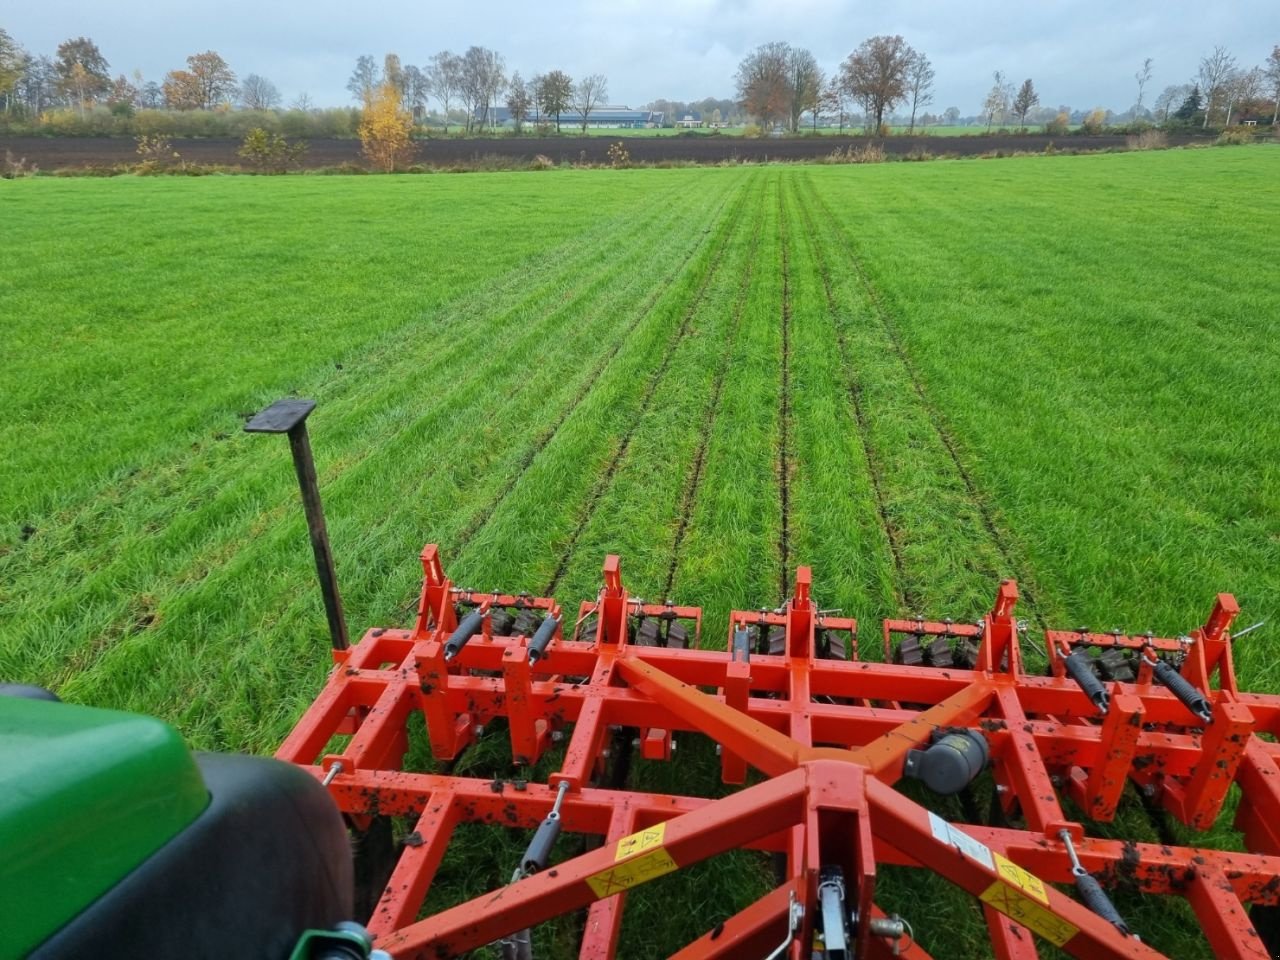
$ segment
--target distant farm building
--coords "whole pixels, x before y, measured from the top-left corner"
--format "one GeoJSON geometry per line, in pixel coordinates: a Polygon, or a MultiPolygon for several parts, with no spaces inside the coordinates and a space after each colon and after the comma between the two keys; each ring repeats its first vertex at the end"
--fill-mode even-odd
{"type": "MultiPolygon", "coordinates": [[[[641,110],[634,110],[625,106],[607,105],[591,110],[586,125],[591,128],[640,128],[663,125],[664,113],[641,110]]],[[[497,127],[514,126],[509,110],[505,107],[490,108],[488,123],[497,127]]],[[[560,123],[562,127],[582,126],[582,117],[576,112],[571,110],[560,113],[560,123]]],[[[525,119],[524,123],[533,124],[540,120],[532,111],[525,119]]],[[[542,123],[555,123],[555,117],[543,114],[540,119],[542,123]]],[[[481,120],[478,112],[475,120],[481,120]]]]}
{"type": "Polygon", "coordinates": [[[681,117],[675,121],[674,126],[681,128],[686,128],[690,129],[704,127],[704,122],[701,113],[697,112],[690,112],[681,115],[681,117]]]}

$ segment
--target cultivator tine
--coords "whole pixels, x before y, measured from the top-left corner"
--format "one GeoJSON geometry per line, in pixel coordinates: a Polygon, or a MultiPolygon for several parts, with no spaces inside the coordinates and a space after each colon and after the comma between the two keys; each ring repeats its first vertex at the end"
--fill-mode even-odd
{"type": "Polygon", "coordinates": [[[1147,895],[1188,897],[1217,956],[1259,956],[1245,912],[1271,909],[1280,896],[1280,746],[1259,734],[1280,735],[1280,696],[1238,692],[1232,662],[1232,635],[1235,599],[1221,594],[1206,624],[1185,637],[1045,630],[1049,675],[1024,671],[1014,583],[1001,583],[993,606],[979,621],[885,620],[883,660],[858,661],[857,623],[813,602],[808,569],[797,570],[795,594],[780,607],[732,611],[720,650],[700,644],[701,610],[629,597],[616,556],[606,559],[603,590],[582,605],[569,635],[556,600],[453,589],[431,547],[425,550],[422,610],[414,630],[375,630],[335,657],[340,666],[278,754],[311,770],[353,823],[394,816],[417,817],[418,846],[408,846],[369,928],[399,957],[455,956],[494,943],[509,960],[530,959],[535,926],[553,917],[588,907],[583,956],[615,955],[625,899],[650,880],[744,845],[775,855],[787,882],[681,952],[681,959],[809,955],[817,944],[823,957],[923,955],[906,923],[875,905],[877,862],[932,869],[982,902],[996,956],[1034,957],[1033,934],[1077,958],[1157,960],[1161,955],[1134,936],[1104,886],[1121,880],[1147,895]],[[534,831],[507,888],[417,922],[447,841],[459,823],[488,823],[534,831]],[[1096,822],[1115,822],[1129,783],[1192,830],[1214,827],[1233,784],[1239,789],[1236,823],[1252,853],[1091,839],[1065,815],[1065,796],[1096,822]],[[523,777],[569,738],[546,783],[405,771],[411,719],[421,713],[435,758],[454,759],[486,728],[511,740],[513,768],[523,777]],[[648,793],[628,788],[629,768],[676,761],[674,734],[700,733],[716,743],[724,783],[746,784],[749,764],[764,778],[727,796],[648,793]],[[980,822],[976,803],[960,804],[968,823],[952,824],[893,787],[905,777],[922,781],[926,799],[991,788],[994,825],[980,822]],[[567,860],[554,857],[564,832],[604,836],[603,846],[567,860]],[[1075,899],[1052,886],[1071,883],[1075,899]]]}

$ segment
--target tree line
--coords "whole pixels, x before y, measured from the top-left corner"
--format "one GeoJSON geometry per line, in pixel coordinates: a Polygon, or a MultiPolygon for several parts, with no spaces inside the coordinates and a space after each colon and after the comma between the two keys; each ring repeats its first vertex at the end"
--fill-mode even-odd
{"type": "Polygon", "coordinates": [[[0,107],[11,113],[19,108],[35,116],[60,106],[84,111],[100,104],[119,114],[139,109],[206,110],[233,105],[256,110],[279,109],[282,95],[269,79],[250,73],[241,80],[219,54],[211,50],[187,56],[185,68],[172,69],[159,80],[145,80],[139,71],[112,75],[109,63],[94,40],[84,37],[71,38],[58,45],[53,56],[29,54],[0,27],[0,107]]]}
{"type": "MultiPolygon", "coordinates": [[[[828,75],[809,50],[781,41],[762,44],[742,59],[734,76],[740,106],[765,129],[783,128],[797,133],[806,114],[816,128],[821,114],[844,127],[846,119],[862,124],[869,133],[887,133],[886,118],[902,106],[909,132],[914,132],[921,110],[933,102],[936,73],[927,56],[913,48],[901,35],[882,35],[866,39],[828,75]]],[[[1189,83],[1169,85],[1156,97],[1150,110],[1144,104],[1155,61],[1147,57],[1136,72],[1137,98],[1129,113],[1132,119],[1168,123],[1229,126],[1234,115],[1255,114],[1270,98],[1271,123],[1280,119],[1280,48],[1277,44],[1263,65],[1246,69],[1221,45],[1201,59],[1196,76],[1189,83]]],[[[988,130],[1014,121],[1025,130],[1029,120],[1043,123],[1051,132],[1078,123],[1087,131],[1101,128],[1114,117],[1108,110],[1073,111],[1068,107],[1038,109],[1041,97],[1030,77],[1017,86],[999,69],[977,115],[988,130]]],[[[961,117],[958,107],[948,107],[942,116],[952,124],[961,117]]]]}
{"type": "MultiPolygon", "coordinates": [[[[804,122],[862,125],[870,132],[881,132],[900,107],[909,133],[918,123],[959,122],[961,111],[953,105],[937,116],[923,112],[934,101],[936,74],[930,59],[897,34],[867,38],[828,74],[809,50],[782,41],[763,44],[743,58],[734,77],[735,99],[707,98],[696,103],[655,99],[645,106],[673,120],[694,111],[713,124],[735,123],[749,116],[768,131],[780,127],[796,133],[804,122]]],[[[75,110],[83,120],[88,110],[105,107],[112,115],[130,117],[135,110],[207,111],[238,107],[259,112],[281,109],[282,95],[271,80],[254,72],[240,78],[215,50],[196,53],[158,80],[114,72],[94,40],[78,36],[60,43],[52,56],[30,54],[0,27],[0,115],[40,117],[51,110],[75,110]]],[[[500,52],[474,45],[459,55],[445,49],[420,66],[403,63],[398,55],[360,56],[346,86],[363,109],[375,89],[389,88],[417,123],[425,122],[430,104],[438,104],[446,133],[454,116],[466,133],[495,128],[499,108],[504,107],[517,133],[527,124],[559,130],[566,115],[585,132],[591,118],[608,100],[608,79],[598,72],[576,79],[557,68],[524,79],[518,70],[510,73],[500,52]]],[[[1273,125],[1280,117],[1280,48],[1278,44],[1263,64],[1249,67],[1220,45],[1201,59],[1196,74],[1186,82],[1168,85],[1145,106],[1155,62],[1147,57],[1135,74],[1136,100],[1128,114],[1133,120],[1209,128],[1269,109],[1273,125]]],[[[1017,86],[999,69],[975,118],[988,128],[1037,123],[1052,131],[1072,125],[1099,129],[1117,116],[1106,111],[1041,106],[1040,94],[1030,77],[1017,86]]],[[[312,100],[304,93],[289,105],[295,111],[312,112],[312,100]]]]}
{"type": "Polygon", "coordinates": [[[808,113],[816,127],[820,113],[839,114],[841,128],[852,104],[859,108],[869,130],[882,131],[887,113],[902,103],[911,102],[910,128],[914,130],[918,110],[933,101],[935,72],[927,57],[913,49],[901,36],[876,36],[863,42],[829,77],[809,50],[780,41],[763,44],[743,58],[735,75],[736,93],[744,111],[767,129],[780,126],[797,133],[803,117],[808,113]]]}
{"type": "MultiPolygon", "coordinates": [[[[1130,111],[1131,118],[1166,125],[1197,126],[1204,130],[1212,126],[1229,127],[1233,118],[1258,115],[1269,103],[1272,125],[1280,118],[1280,45],[1276,45],[1262,66],[1244,68],[1225,47],[1219,46],[1200,60],[1196,74],[1186,83],[1167,85],[1154,99],[1150,109],[1145,106],[1147,88],[1153,76],[1154,59],[1146,58],[1135,73],[1136,100],[1130,111]]],[[[1025,128],[1028,111],[1040,102],[1031,79],[1026,79],[1016,92],[1002,71],[995,71],[994,82],[983,104],[982,113],[989,131],[992,124],[1013,116],[1025,128]]],[[[1084,115],[1080,121],[1086,131],[1100,130],[1110,117],[1099,108],[1084,115]]],[[[1072,120],[1065,108],[1061,108],[1050,125],[1064,127],[1072,120]]]]}
{"type": "Polygon", "coordinates": [[[455,107],[462,109],[464,130],[481,132],[495,124],[496,109],[505,106],[518,133],[527,120],[539,125],[553,122],[559,133],[563,115],[574,116],[585,132],[591,115],[603,105],[608,95],[607,77],[594,73],[575,80],[563,70],[556,69],[535,75],[526,81],[517,70],[509,75],[501,53],[474,45],[461,55],[448,50],[434,54],[423,67],[406,64],[394,53],[385,54],[381,68],[373,56],[360,56],[346,87],[356,100],[364,104],[379,86],[390,87],[417,121],[422,120],[432,99],[439,103],[446,133],[455,107]]]}
{"type": "MultiPolygon", "coordinates": [[[[96,43],[85,36],[61,42],[53,56],[30,54],[0,27],[0,111],[37,117],[57,108],[77,110],[82,118],[89,109],[104,106],[114,115],[125,116],[142,109],[189,111],[237,107],[265,112],[282,108],[282,96],[273,81],[253,72],[240,79],[223,57],[211,50],[187,57],[185,67],[169,71],[160,81],[145,80],[139,72],[112,75],[110,64],[96,43]]],[[[518,71],[508,75],[502,54],[476,45],[463,54],[439,51],[422,67],[404,63],[397,54],[387,53],[380,64],[372,55],[360,56],[346,87],[363,108],[378,88],[388,87],[420,123],[431,100],[439,102],[446,132],[456,107],[464,113],[462,124],[468,132],[493,126],[497,107],[505,106],[518,131],[527,120],[539,125],[553,122],[558,133],[564,116],[571,116],[585,131],[591,116],[607,101],[608,79],[598,72],[575,79],[559,68],[523,80],[518,71]]],[[[311,111],[313,103],[305,92],[290,105],[293,110],[311,111]]]]}

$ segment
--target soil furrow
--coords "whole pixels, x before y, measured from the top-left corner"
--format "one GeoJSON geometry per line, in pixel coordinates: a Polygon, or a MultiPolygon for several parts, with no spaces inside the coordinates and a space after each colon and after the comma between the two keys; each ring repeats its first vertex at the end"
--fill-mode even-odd
{"type": "MultiPolygon", "coordinates": [[[[894,566],[898,596],[904,609],[916,610],[920,599],[908,585],[900,533],[890,519],[884,487],[884,465],[869,440],[869,426],[859,378],[844,330],[838,319],[839,312],[831,278],[831,267],[821,243],[815,242],[813,246],[815,262],[823,285],[826,302],[836,331],[838,350],[849,400],[849,411],[867,467],[876,503],[876,508],[894,566]]],[[[809,236],[816,238],[817,233],[808,204],[800,190],[795,195],[804,227],[809,236]]]]}
{"type": "Polygon", "coordinates": [[[805,184],[826,218],[835,225],[834,232],[847,260],[864,291],[868,304],[883,327],[896,355],[907,373],[912,387],[949,457],[983,526],[1008,569],[1018,582],[1023,606],[1029,610],[1042,629],[1048,629],[1048,625],[1039,610],[1029,584],[1029,578],[1016,561],[989,508],[981,495],[971,472],[964,464],[957,445],[936,405],[928,397],[916,368],[904,346],[898,327],[866,269],[860,253],[810,179],[806,177],[805,184]]]}
{"type": "Polygon", "coordinates": [[[719,408],[721,396],[741,327],[743,315],[749,296],[764,218],[758,215],[748,255],[746,271],[741,279],[741,295],[735,302],[732,326],[707,405],[699,438],[686,487],[682,494],[679,523],[672,543],[670,559],[663,592],[664,599],[672,595],[682,545],[692,518],[693,509],[700,488],[709,446],[719,408]]]}
{"type": "Polygon", "coordinates": [[[738,229],[746,200],[739,202],[731,223],[721,236],[719,245],[682,317],[680,325],[668,344],[661,361],[648,380],[638,409],[607,466],[589,495],[585,509],[572,533],[551,580],[542,594],[551,597],[566,572],[580,537],[602,499],[627,452],[637,424],[643,419],[670,364],[674,354],[689,333],[693,318],[720,266],[731,237],[738,229]]]}
{"type": "Polygon", "coordinates": [[[790,439],[791,402],[790,391],[790,336],[791,314],[790,253],[782,186],[780,178],[778,184],[778,224],[781,259],[782,292],[781,313],[781,332],[780,437],[778,463],[780,526],[778,551],[780,565],[779,588],[780,602],[785,602],[788,595],[790,554],[790,439]]]}

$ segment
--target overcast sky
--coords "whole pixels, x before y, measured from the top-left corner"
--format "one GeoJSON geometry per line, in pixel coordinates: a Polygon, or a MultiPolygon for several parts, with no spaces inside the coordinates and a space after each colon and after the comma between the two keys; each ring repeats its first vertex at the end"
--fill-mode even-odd
{"type": "Polygon", "coordinates": [[[1147,103],[1167,84],[1185,82],[1195,71],[1199,58],[1216,44],[1226,45],[1244,65],[1258,65],[1280,40],[1280,0],[1050,0],[939,2],[900,0],[856,3],[821,0],[571,0],[428,3],[387,0],[355,4],[331,0],[233,0],[197,5],[140,0],[49,0],[37,3],[7,3],[0,22],[28,51],[51,54],[61,40],[82,34],[96,40],[115,73],[138,70],[156,81],[190,54],[213,48],[241,75],[256,72],[274,81],[288,102],[305,90],[318,106],[350,103],[345,85],[357,55],[397,52],[405,63],[424,64],[433,52],[477,44],[498,50],[524,77],[558,67],[576,76],[597,71],[608,76],[610,102],[637,106],[656,98],[685,100],[733,96],[733,71],[744,53],[764,41],[785,40],[811,49],[825,68],[832,69],[867,36],[898,32],[933,61],[937,74],[935,111],[955,104],[965,115],[976,114],[997,67],[1016,82],[1031,76],[1046,106],[1129,108],[1136,96],[1133,75],[1145,56],[1155,59],[1147,103]]]}

